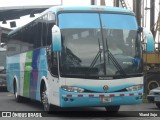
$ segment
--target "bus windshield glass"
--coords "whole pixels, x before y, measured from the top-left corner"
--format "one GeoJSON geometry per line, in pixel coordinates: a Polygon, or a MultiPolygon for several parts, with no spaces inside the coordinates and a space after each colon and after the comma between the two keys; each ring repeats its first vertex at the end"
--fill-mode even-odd
{"type": "Polygon", "coordinates": [[[140,42],[140,38],[137,29],[138,29],[135,17],[131,15],[124,14],[90,13],[61,13],[58,17],[59,22],[59,26],[61,30],[62,38],[62,45],[63,49],[60,56],[60,71],[62,76],[68,75],[72,75],[83,76],[87,75],[94,76],[108,76],[125,75],[130,75],[134,76],[142,72],[142,66],[141,62],[142,60],[140,42]]]}

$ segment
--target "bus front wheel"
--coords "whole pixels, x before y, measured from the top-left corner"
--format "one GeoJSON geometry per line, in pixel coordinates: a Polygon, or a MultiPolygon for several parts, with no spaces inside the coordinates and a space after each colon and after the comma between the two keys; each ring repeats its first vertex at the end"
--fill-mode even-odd
{"type": "Polygon", "coordinates": [[[48,96],[48,92],[46,86],[47,85],[43,85],[43,88],[41,94],[41,100],[43,105],[44,111],[47,111],[45,112],[50,113],[52,110],[52,106],[49,102],[48,96]]]}
{"type": "Polygon", "coordinates": [[[120,107],[121,106],[106,106],[105,108],[107,112],[112,112],[117,113],[119,111],[120,107]]]}

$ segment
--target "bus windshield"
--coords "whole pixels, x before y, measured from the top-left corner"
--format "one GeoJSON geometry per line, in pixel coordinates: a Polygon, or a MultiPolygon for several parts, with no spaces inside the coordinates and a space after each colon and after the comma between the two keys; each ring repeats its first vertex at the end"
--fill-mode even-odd
{"type": "Polygon", "coordinates": [[[4,70],[5,70],[6,66],[6,49],[4,48],[0,48],[0,72],[4,70]]]}
{"type": "Polygon", "coordinates": [[[63,49],[60,56],[60,70],[62,76],[68,75],[72,75],[83,76],[87,75],[92,76],[104,76],[129,75],[136,75],[142,72],[141,55],[140,38],[137,32],[138,27],[134,16],[130,15],[123,14],[91,13],[62,13],[58,15],[59,22],[59,26],[61,30],[62,38],[63,49]]]}

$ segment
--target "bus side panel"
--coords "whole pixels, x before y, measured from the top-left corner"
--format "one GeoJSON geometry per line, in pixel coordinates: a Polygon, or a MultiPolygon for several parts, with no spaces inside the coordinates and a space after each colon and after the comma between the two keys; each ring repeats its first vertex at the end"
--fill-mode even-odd
{"type": "Polygon", "coordinates": [[[36,49],[35,51],[34,49],[32,60],[32,68],[30,82],[30,98],[35,99],[36,99],[36,92],[37,88],[38,76],[38,69],[39,61],[40,53],[40,49],[36,49]]]}
{"type": "Polygon", "coordinates": [[[29,97],[30,95],[30,79],[32,67],[32,60],[33,52],[31,51],[27,53],[26,56],[25,64],[24,71],[24,80],[23,84],[24,82],[23,89],[23,96],[25,97],[29,97]]]}
{"type": "Polygon", "coordinates": [[[18,94],[20,94],[20,88],[19,90],[20,86],[20,63],[19,65],[20,60],[20,56],[18,55],[13,55],[15,56],[7,57],[7,87],[8,91],[12,92],[13,94],[14,90],[13,85],[14,76],[16,78],[18,87],[18,94]]]}
{"type": "Polygon", "coordinates": [[[22,74],[24,69],[24,79],[22,82],[23,84],[23,96],[26,97],[33,99],[35,99],[39,101],[41,100],[40,95],[40,84],[42,77],[47,77],[47,71],[48,69],[46,55],[46,49],[44,48],[40,48],[42,49],[36,49],[36,50],[25,53],[24,53],[25,55],[22,55],[21,53],[21,57],[23,57],[25,56],[25,60],[23,64],[23,60],[24,58],[20,58],[22,59],[21,62],[21,76],[22,74]],[[24,65],[24,68],[23,67],[24,65]]]}
{"type": "Polygon", "coordinates": [[[47,61],[46,48],[42,48],[40,51],[39,57],[38,72],[38,76],[37,85],[36,90],[37,88],[36,93],[36,100],[40,101],[41,100],[40,95],[40,84],[42,77],[44,77],[45,76],[46,78],[48,69],[47,61]]]}
{"type": "Polygon", "coordinates": [[[26,53],[22,53],[20,56],[20,78],[21,76],[20,83],[20,95],[23,96],[24,90],[23,92],[24,84],[24,71],[26,58],[26,53]]]}

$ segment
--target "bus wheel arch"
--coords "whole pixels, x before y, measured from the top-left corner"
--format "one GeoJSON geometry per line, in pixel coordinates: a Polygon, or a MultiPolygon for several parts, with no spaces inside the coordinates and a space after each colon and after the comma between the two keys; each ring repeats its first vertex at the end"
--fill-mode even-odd
{"type": "Polygon", "coordinates": [[[146,80],[145,84],[146,88],[146,93],[148,94],[150,90],[154,89],[155,88],[160,86],[160,74],[150,74],[146,77],[145,81],[146,80]]]}
{"type": "Polygon", "coordinates": [[[18,96],[18,86],[19,88],[17,78],[18,77],[14,76],[13,81],[13,93],[15,94],[16,91],[17,93],[18,96]]]}
{"type": "Polygon", "coordinates": [[[40,89],[40,93],[41,103],[42,101],[42,96],[43,88],[46,83],[45,83],[44,79],[41,80],[40,89]]]}
{"type": "Polygon", "coordinates": [[[16,79],[14,77],[13,82],[13,92],[15,95],[17,84],[16,79]]]}
{"type": "Polygon", "coordinates": [[[43,105],[44,111],[47,111],[45,112],[50,113],[52,110],[52,106],[49,101],[48,90],[47,92],[48,88],[47,85],[44,79],[42,79],[41,82],[40,87],[40,91],[41,101],[43,105]]]}
{"type": "Polygon", "coordinates": [[[15,100],[19,103],[23,101],[22,97],[19,95],[18,94],[18,88],[19,90],[18,86],[19,88],[18,83],[16,77],[14,77],[13,82],[13,92],[15,96],[15,100]]]}

